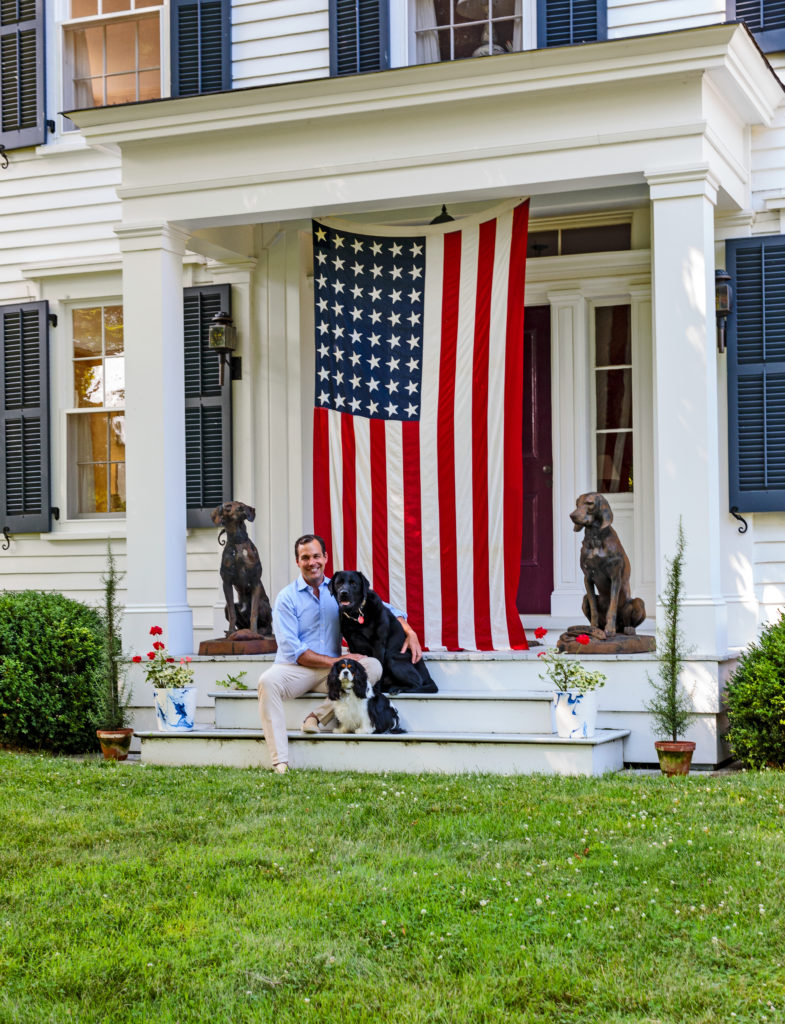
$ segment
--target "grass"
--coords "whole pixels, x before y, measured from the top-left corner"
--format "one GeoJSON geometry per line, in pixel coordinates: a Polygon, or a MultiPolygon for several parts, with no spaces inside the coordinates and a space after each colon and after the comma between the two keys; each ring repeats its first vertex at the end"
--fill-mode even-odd
{"type": "Polygon", "coordinates": [[[636,775],[588,779],[461,777],[258,772],[223,769],[169,769],[0,753],[0,1023],[81,1022],[342,1022],[599,1022],[641,1024],[776,1022],[785,1019],[785,842],[785,774],[770,772],[681,779],[636,775]]]}

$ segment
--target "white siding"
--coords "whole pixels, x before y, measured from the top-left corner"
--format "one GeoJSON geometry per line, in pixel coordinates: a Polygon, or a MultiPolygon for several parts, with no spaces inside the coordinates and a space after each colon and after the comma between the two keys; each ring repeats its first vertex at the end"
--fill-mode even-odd
{"type": "Polygon", "coordinates": [[[636,0],[632,2],[608,0],[608,39],[670,31],[724,22],[726,18],[725,0],[636,0]]]}
{"type": "Polygon", "coordinates": [[[785,513],[768,513],[754,515],[755,542],[754,547],[754,575],[756,595],[760,603],[760,619],[762,623],[776,621],[785,610],[785,513]]]}
{"type": "Polygon", "coordinates": [[[329,76],[329,29],[327,0],[233,0],[232,53],[232,71],[234,88],[240,88],[329,76]]]}

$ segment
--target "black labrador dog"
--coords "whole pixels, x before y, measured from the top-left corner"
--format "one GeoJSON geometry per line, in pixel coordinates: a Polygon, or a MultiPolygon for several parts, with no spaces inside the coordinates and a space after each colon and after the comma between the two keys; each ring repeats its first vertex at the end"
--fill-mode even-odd
{"type": "Polygon", "coordinates": [[[413,663],[409,652],[400,653],[407,637],[400,622],[384,604],[381,599],[370,587],[369,581],[362,573],[354,571],[337,571],[330,581],[329,588],[339,605],[341,632],[352,652],[376,658],[382,665],[381,689],[393,694],[404,692],[421,693],[437,693],[437,687],[431,678],[423,660],[413,663]]]}

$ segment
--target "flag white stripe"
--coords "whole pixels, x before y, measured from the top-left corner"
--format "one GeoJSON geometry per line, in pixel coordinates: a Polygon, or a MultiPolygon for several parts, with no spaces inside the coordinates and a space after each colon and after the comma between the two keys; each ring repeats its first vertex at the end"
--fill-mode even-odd
{"type": "MultiPolygon", "coordinates": [[[[333,410],[329,410],[328,415],[330,490],[330,504],[332,531],[332,551],[330,551],[334,570],[344,569],[343,530],[344,515],[343,510],[343,501],[342,444],[340,418],[341,414],[333,410]]],[[[329,538],[324,539],[329,545],[329,538]]]]}
{"type": "Polygon", "coordinates": [[[398,421],[387,421],[386,428],[387,502],[388,526],[388,558],[389,600],[395,607],[405,610],[407,605],[406,596],[405,550],[403,493],[403,484],[402,422],[398,421]]]}
{"type": "Polygon", "coordinates": [[[351,567],[363,572],[372,581],[373,571],[371,512],[370,424],[370,419],[360,416],[354,416],[356,463],[357,529],[357,565],[351,567]]]}

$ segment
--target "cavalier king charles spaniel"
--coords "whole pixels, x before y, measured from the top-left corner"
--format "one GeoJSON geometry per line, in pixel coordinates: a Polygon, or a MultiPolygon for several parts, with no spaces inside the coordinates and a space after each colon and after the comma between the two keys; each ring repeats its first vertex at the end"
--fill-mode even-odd
{"type": "Polygon", "coordinates": [[[336,731],[343,733],[377,734],[384,733],[402,733],[406,731],[400,727],[398,712],[379,688],[371,685],[364,667],[359,661],[349,658],[343,658],[333,664],[327,679],[328,695],[339,724],[336,731]]]}

